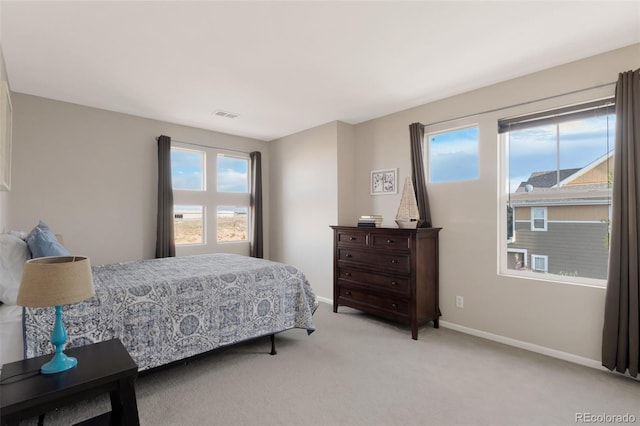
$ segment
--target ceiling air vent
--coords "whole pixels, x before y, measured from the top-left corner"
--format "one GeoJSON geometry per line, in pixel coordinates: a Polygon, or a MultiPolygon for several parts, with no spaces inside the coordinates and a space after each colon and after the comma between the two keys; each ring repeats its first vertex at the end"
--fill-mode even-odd
{"type": "Polygon", "coordinates": [[[213,113],[215,116],[233,119],[233,118],[237,118],[239,115],[239,114],[226,111],[218,110],[213,113]]]}

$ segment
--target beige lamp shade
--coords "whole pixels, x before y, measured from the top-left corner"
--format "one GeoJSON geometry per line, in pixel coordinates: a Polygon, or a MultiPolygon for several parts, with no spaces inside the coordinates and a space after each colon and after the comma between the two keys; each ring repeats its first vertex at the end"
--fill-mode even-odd
{"type": "Polygon", "coordinates": [[[21,306],[40,307],[59,306],[78,302],[92,297],[95,293],[89,259],[82,256],[56,256],[31,259],[25,263],[16,303],[21,306]]]}

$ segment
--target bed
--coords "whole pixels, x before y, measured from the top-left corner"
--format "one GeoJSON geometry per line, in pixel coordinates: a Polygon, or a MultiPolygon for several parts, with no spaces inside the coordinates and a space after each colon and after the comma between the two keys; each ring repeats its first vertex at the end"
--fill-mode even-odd
{"type": "MultiPolygon", "coordinates": [[[[297,328],[304,329],[310,335],[314,330],[313,315],[318,303],[312,288],[302,272],[291,265],[239,255],[220,253],[170,258],[142,260],[92,267],[96,296],[82,302],[64,306],[64,320],[69,338],[66,348],[117,338],[121,340],[142,371],[172,363],[228,345],[297,328]]],[[[3,356],[2,363],[12,361],[17,355],[17,347],[21,348],[20,355],[28,358],[53,352],[50,337],[54,316],[53,308],[25,308],[3,305],[0,309],[0,331],[2,335],[3,356]]]]}

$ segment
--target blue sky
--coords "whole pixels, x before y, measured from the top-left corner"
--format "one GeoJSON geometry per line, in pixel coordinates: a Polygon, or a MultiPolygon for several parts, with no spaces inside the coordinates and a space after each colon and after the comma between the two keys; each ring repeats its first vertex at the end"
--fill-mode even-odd
{"type": "MultiPolygon", "coordinates": [[[[560,142],[559,153],[556,141],[556,126],[552,125],[514,131],[510,133],[509,162],[509,185],[512,191],[516,189],[522,181],[526,181],[533,172],[555,170],[558,166],[558,154],[560,159],[559,169],[584,167],[613,149],[615,130],[615,117],[611,115],[579,120],[560,124],[560,142]]],[[[478,179],[478,129],[474,127],[443,133],[430,135],[428,139],[430,146],[430,169],[429,182],[437,182],[478,179]]]]}
{"type": "MultiPolygon", "coordinates": [[[[178,149],[172,149],[171,156],[172,166],[173,188],[179,190],[203,190],[203,179],[205,171],[203,164],[205,163],[206,154],[199,151],[194,151],[178,149]]],[[[248,160],[239,158],[224,156],[217,156],[217,190],[221,192],[248,192],[248,160]]]]}
{"type": "Polygon", "coordinates": [[[444,182],[449,181],[477,179],[479,175],[478,164],[478,127],[473,127],[449,132],[430,135],[428,139],[430,146],[430,173],[428,179],[431,182],[444,182]]]}
{"type": "Polygon", "coordinates": [[[509,161],[509,185],[512,191],[516,189],[522,181],[526,181],[532,172],[557,170],[559,157],[559,169],[583,168],[609,152],[614,147],[615,125],[614,116],[610,116],[607,124],[607,116],[598,117],[563,123],[559,127],[559,136],[560,142],[559,153],[556,143],[556,126],[552,125],[510,132],[509,161]]]}

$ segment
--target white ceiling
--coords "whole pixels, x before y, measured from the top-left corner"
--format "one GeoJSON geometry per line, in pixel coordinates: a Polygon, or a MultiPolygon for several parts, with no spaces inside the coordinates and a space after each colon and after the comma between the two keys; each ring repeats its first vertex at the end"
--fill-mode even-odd
{"type": "Polygon", "coordinates": [[[11,90],[18,92],[186,125],[265,140],[270,140],[337,119],[353,124],[561,64],[640,42],[640,1],[325,1],[199,1],[128,1],[1,1],[1,39],[11,90]],[[214,116],[218,109],[241,115],[233,119],[214,116]]]}

